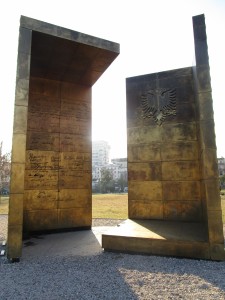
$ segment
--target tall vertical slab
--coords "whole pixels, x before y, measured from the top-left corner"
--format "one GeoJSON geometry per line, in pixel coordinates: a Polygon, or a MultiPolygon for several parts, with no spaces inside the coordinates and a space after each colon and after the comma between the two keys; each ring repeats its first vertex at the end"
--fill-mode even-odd
{"type": "Polygon", "coordinates": [[[12,158],[11,191],[9,209],[8,246],[8,259],[15,260],[21,258],[22,240],[22,232],[28,232],[81,228],[90,228],[92,220],[91,185],[91,156],[92,152],[91,129],[91,90],[93,85],[119,54],[119,44],[22,16],[20,22],[20,31],[18,52],[17,79],[15,101],[12,158]]]}
{"type": "Polygon", "coordinates": [[[199,182],[200,176],[198,154],[198,141],[196,117],[196,106],[194,94],[194,85],[192,75],[192,68],[181,69],[135,77],[127,79],[127,129],[128,151],[128,180],[129,192],[128,196],[129,218],[134,219],[150,219],[180,221],[201,221],[202,217],[202,206],[200,194],[200,186],[199,182]]]}
{"type": "Polygon", "coordinates": [[[195,90],[196,100],[198,104],[198,108],[199,149],[200,157],[199,155],[201,174],[201,190],[204,207],[204,217],[208,227],[208,231],[210,250],[212,258],[216,260],[224,257],[224,242],[222,216],[219,184],[219,180],[215,134],[213,106],[211,82],[209,61],[206,30],[205,19],[204,15],[194,16],[193,19],[194,37],[195,45],[195,52],[196,66],[193,67],[193,72],[195,80],[195,90]]]}
{"type": "Polygon", "coordinates": [[[225,258],[221,203],[219,191],[218,171],[210,77],[206,32],[204,14],[193,18],[196,65],[192,67],[127,78],[126,82],[127,102],[127,131],[128,153],[128,201],[129,219],[116,229],[103,235],[102,241],[104,250],[111,250],[146,253],[157,255],[167,255],[217,260],[224,260],[225,258]]]}

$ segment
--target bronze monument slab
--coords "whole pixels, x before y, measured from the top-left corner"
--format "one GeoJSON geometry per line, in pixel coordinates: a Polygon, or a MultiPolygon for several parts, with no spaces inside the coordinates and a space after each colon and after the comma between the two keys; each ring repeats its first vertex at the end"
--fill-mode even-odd
{"type": "Polygon", "coordinates": [[[126,79],[127,97],[127,132],[128,154],[128,213],[129,219],[111,232],[102,235],[102,247],[109,251],[140,252],[156,255],[165,255],[218,260],[225,259],[221,203],[219,192],[219,184],[214,125],[207,42],[204,14],[193,17],[193,28],[194,34],[196,66],[134,77],[126,79]]]}
{"type": "Polygon", "coordinates": [[[22,232],[74,229],[81,228],[90,229],[92,224],[91,161],[92,148],[91,133],[91,110],[92,106],[91,99],[93,85],[119,54],[119,44],[26,17],[21,16],[20,24],[15,105],[13,137],[11,187],[11,192],[9,208],[8,245],[8,259],[17,260],[21,256],[22,238],[22,232]]]}

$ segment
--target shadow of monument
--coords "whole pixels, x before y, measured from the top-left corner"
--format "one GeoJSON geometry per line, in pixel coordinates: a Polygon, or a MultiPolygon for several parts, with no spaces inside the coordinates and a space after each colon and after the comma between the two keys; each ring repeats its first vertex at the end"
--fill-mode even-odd
{"type": "MultiPolygon", "coordinates": [[[[18,289],[22,282],[26,287],[22,296],[16,299],[21,299],[27,295],[33,299],[39,298],[46,299],[83,299],[155,299],[159,296],[165,299],[170,296],[174,299],[190,299],[194,295],[202,296],[201,291],[206,299],[212,292],[213,295],[222,300],[221,294],[225,291],[225,282],[221,279],[224,277],[225,263],[199,260],[170,258],[155,256],[133,255],[118,253],[103,252],[90,255],[79,255],[78,247],[73,254],[68,252],[68,247],[62,245],[67,242],[72,244],[80,237],[79,244],[80,250],[86,250],[91,239],[99,251],[100,247],[99,243],[91,231],[83,231],[80,236],[80,232],[47,235],[45,239],[31,239],[38,244],[36,246],[23,248],[24,254],[20,264],[9,264],[3,265],[2,271],[4,275],[2,279],[2,295],[7,294],[9,298],[12,292],[12,296],[18,289]],[[41,248],[41,246],[46,247],[47,252],[42,252],[43,256],[37,256],[38,252],[41,248]],[[11,287],[9,292],[7,289],[8,284],[3,284],[9,280],[13,280],[14,283],[11,287]],[[57,252],[57,247],[63,247],[65,251],[57,252]],[[9,272],[13,267],[13,273],[9,272]]],[[[76,248],[76,242],[72,248],[76,248]]]]}

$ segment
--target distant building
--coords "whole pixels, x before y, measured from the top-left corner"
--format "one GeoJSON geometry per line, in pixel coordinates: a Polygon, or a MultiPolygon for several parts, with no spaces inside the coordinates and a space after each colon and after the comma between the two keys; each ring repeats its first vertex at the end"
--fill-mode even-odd
{"type": "Polygon", "coordinates": [[[108,143],[108,142],[101,140],[99,141],[93,141],[92,144],[92,167],[101,166],[105,166],[103,165],[109,164],[109,159],[110,147],[108,143]]]}
{"type": "Polygon", "coordinates": [[[112,163],[104,167],[111,171],[112,176],[113,174],[113,179],[116,180],[120,179],[121,177],[126,180],[127,180],[127,158],[116,158],[111,160],[112,163]]]}
{"type": "Polygon", "coordinates": [[[219,158],[218,159],[218,164],[219,176],[221,176],[225,175],[225,158],[223,157],[219,158]]]}
{"type": "Polygon", "coordinates": [[[92,146],[92,181],[97,181],[101,180],[101,171],[103,168],[111,171],[114,180],[117,180],[123,177],[123,179],[127,180],[127,158],[116,158],[111,160],[111,164],[109,161],[110,153],[110,147],[108,143],[108,142],[102,140],[100,141],[93,141],[92,146]]]}
{"type": "Polygon", "coordinates": [[[112,164],[116,167],[118,171],[117,172],[117,179],[121,178],[122,176],[123,178],[123,179],[127,180],[127,158],[115,158],[111,160],[112,164]]]}

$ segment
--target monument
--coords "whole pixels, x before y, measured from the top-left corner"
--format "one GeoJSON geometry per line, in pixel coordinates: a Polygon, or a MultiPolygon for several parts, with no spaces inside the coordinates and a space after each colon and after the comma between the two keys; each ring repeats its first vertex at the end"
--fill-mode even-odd
{"type": "Polygon", "coordinates": [[[128,172],[128,214],[129,218],[118,227],[102,235],[102,247],[107,251],[117,251],[142,253],[216,260],[225,260],[221,203],[219,189],[218,172],[211,91],[210,74],[204,14],[193,17],[193,24],[196,65],[185,68],[134,77],[126,79],[127,109],[128,172]]]}
{"type": "Polygon", "coordinates": [[[13,135],[11,186],[9,209],[7,253],[9,259],[13,261],[20,259],[22,252],[22,232],[31,232],[83,228],[90,229],[92,221],[91,163],[92,157],[91,122],[91,94],[93,85],[119,54],[119,44],[26,17],[21,16],[20,24],[18,54],[13,135]]]}

